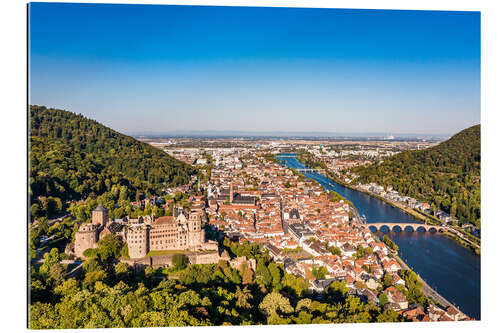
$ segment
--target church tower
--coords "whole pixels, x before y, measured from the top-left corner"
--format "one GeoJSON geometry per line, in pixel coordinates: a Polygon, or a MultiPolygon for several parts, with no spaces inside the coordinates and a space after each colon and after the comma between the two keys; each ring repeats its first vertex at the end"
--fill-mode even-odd
{"type": "Polygon", "coordinates": [[[232,183],[230,183],[230,189],[229,198],[229,202],[232,204],[234,196],[233,187],[232,183]]]}

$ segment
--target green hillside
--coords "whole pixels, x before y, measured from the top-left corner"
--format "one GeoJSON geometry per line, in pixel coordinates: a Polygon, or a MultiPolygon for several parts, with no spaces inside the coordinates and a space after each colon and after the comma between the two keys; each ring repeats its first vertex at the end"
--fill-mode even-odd
{"type": "Polygon", "coordinates": [[[386,159],[382,164],[353,169],[360,177],[358,182],[365,183],[375,182],[384,186],[392,185],[401,194],[409,196],[429,203],[433,209],[442,209],[463,222],[472,222],[479,226],[480,222],[480,125],[475,125],[458,133],[446,141],[434,147],[419,151],[406,151],[386,159]]]}
{"type": "Polygon", "coordinates": [[[29,191],[34,217],[55,215],[62,210],[65,202],[100,195],[107,192],[120,190],[120,198],[134,200],[138,194],[155,194],[166,186],[186,184],[196,169],[149,145],[117,132],[81,115],[77,115],[71,112],[38,106],[30,106],[30,166],[29,191]]]}

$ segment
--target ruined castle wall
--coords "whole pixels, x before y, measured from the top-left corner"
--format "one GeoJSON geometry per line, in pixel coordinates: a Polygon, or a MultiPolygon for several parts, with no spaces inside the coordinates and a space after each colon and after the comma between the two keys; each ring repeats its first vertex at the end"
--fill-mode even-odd
{"type": "Polygon", "coordinates": [[[218,263],[221,259],[218,253],[218,251],[212,251],[214,252],[195,253],[189,254],[188,257],[191,264],[213,264],[218,263]]]}
{"type": "Polygon", "coordinates": [[[94,226],[90,225],[83,225],[75,234],[75,243],[74,250],[75,256],[79,257],[83,257],[83,252],[90,248],[97,248],[98,235],[97,234],[98,230],[94,226]]]}

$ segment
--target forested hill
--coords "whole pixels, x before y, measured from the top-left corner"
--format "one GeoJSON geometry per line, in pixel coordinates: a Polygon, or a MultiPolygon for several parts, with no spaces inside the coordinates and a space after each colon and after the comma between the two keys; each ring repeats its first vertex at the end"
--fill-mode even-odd
{"type": "Polygon", "coordinates": [[[472,222],[479,226],[480,220],[480,125],[475,125],[458,133],[446,141],[434,147],[419,151],[406,151],[386,159],[382,164],[353,169],[360,176],[358,181],[362,183],[375,182],[384,186],[390,185],[401,194],[409,196],[429,203],[433,209],[442,209],[463,222],[472,222]]]}
{"type": "Polygon", "coordinates": [[[111,190],[115,184],[117,188],[125,187],[123,198],[135,200],[137,193],[155,193],[165,186],[186,184],[196,169],[179,161],[158,149],[115,131],[83,116],[66,111],[37,106],[30,106],[30,169],[29,189],[32,202],[40,206],[35,208],[49,209],[47,216],[61,209],[61,201],[85,198],[92,194],[97,196],[111,190]],[[52,202],[45,202],[49,196],[52,202]]]}

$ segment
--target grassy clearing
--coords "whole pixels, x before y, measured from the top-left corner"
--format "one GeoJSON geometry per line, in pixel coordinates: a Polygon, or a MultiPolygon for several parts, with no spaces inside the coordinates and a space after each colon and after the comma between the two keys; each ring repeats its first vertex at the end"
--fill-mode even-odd
{"type": "Polygon", "coordinates": [[[167,255],[171,255],[179,253],[183,254],[200,253],[207,253],[214,252],[214,250],[204,250],[192,251],[185,249],[187,250],[170,250],[152,251],[148,252],[146,256],[154,256],[167,255]]]}
{"type": "Polygon", "coordinates": [[[162,250],[160,251],[151,251],[147,253],[147,256],[154,256],[167,255],[171,255],[179,253],[184,254],[186,254],[190,252],[191,251],[185,250],[162,250]]]}
{"type": "Polygon", "coordinates": [[[297,260],[304,259],[311,259],[313,256],[309,253],[301,249],[300,251],[296,251],[288,252],[287,254],[295,263],[297,260]]]}

